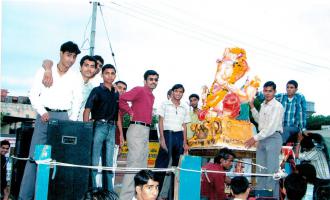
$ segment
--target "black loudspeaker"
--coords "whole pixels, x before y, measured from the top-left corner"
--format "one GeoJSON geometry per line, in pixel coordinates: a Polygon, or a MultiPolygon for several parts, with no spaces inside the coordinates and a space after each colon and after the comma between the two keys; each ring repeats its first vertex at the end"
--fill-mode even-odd
{"type": "MultiPolygon", "coordinates": [[[[33,122],[24,122],[21,128],[17,129],[16,140],[15,147],[14,156],[22,158],[27,158],[29,155],[29,150],[32,137],[34,129],[33,124],[33,122]]],[[[12,170],[10,188],[11,188],[10,192],[11,196],[17,199],[19,194],[20,186],[24,172],[26,161],[13,159],[12,162],[12,170]]]]}
{"type": "MultiPolygon", "coordinates": [[[[47,133],[48,134],[47,143],[52,146],[52,150],[51,159],[61,162],[79,165],[84,165],[91,166],[91,155],[93,136],[93,123],[89,122],[88,123],[72,121],[51,120],[49,123],[47,133]]],[[[64,200],[80,200],[88,189],[89,183],[89,176],[90,170],[85,168],[56,166],[55,179],[51,179],[54,168],[50,173],[49,192],[48,199],[51,200],[59,199],[64,200]]]]}

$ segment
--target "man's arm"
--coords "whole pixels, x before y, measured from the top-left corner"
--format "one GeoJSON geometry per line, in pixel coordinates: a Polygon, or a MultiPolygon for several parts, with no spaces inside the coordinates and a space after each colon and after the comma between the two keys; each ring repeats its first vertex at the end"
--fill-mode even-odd
{"type": "Polygon", "coordinates": [[[164,133],[164,120],[166,108],[166,104],[164,101],[159,108],[158,111],[159,119],[158,123],[160,139],[159,143],[160,143],[161,148],[167,151],[168,151],[165,140],[164,133]]]}
{"type": "Polygon", "coordinates": [[[70,117],[69,115],[70,120],[75,121],[79,120],[78,119],[78,116],[83,102],[82,89],[83,91],[82,86],[79,79],[81,77],[79,77],[76,75],[75,75],[73,80],[74,88],[73,86],[71,107],[72,111],[70,117]]]}
{"type": "Polygon", "coordinates": [[[189,108],[186,108],[185,111],[186,113],[185,114],[184,123],[182,124],[183,128],[183,139],[184,137],[183,145],[185,153],[188,153],[189,148],[187,138],[187,124],[191,122],[190,114],[189,112],[189,108]]]}
{"type": "Polygon", "coordinates": [[[129,107],[128,102],[130,101],[134,101],[137,97],[139,93],[139,89],[136,87],[131,90],[127,92],[123,93],[125,94],[120,95],[119,100],[119,107],[123,114],[127,113],[131,116],[133,116],[133,112],[131,108],[129,107]]]}
{"type": "Polygon", "coordinates": [[[86,122],[90,121],[89,117],[90,115],[91,110],[89,108],[85,108],[84,112],[83,113],[83,121],[86,122]]]}
{"type": "Polygon", "coordinates": [[[306,105],[306,101],[304,95],[301,94],[301,111],[302,109],[300,124],[301,122],[300,126],[301,124],[301,130],[303,133],[306,129],[307,114],[306,112],[307,110],[306,105]]]}
{"type": "Polygon", "coordinates": [[[184,153],[188,153],[189,148],[187,140],[187,124],[185,123],[182,124],[183,128],[183,143],[184,153]]]}
{"type": "Polygon", "coordinates": [[[122,125],[122,118],[120,114],[120,112],[118,112],[118,116],[117,125],[120,136],[120,145],[119,145],[120,147],[123,146],[124,142],[124,139],[122,125]]]}
{"type": "Polygon", "coordinates": [[[46,87],[51,87],[53,83],[52,70],[53,63],[52,60],[50,60],[46,59],[45,61],[44,59],[42,66],[45,70],[44,75],[42,81],[43,85],[46,87]]]}
{"type": "Polygon", "coordinates": [[[161,116],[159,116],[159,123],[158,121],[160,136],[160,144],[161,148],[162,148],[167,151],[168,151],[165,140],[164,135],[164,127],[163,122],[164,124],[164,118],[161,116]]]}
{"type": "Polygon", "coordinates": [[[86,122],[90,121],[90,116],[91,110],[93,107],[94,101],[96,98],[96,89],[94,88],[91,92],[87,100],[85,105],[85,109],[83,113],[83,121],[86,122]]]}
{"type": "Polygon", "coordinates": [[[37,112],[41,117],[42,121],[48,121],[49,118],[48,113],[45,108],[41,101],[40,96],[43,86],[41,82],[44,71],[43,69],[39,69],[36,74],[33,80],[32,86],[29,92],[29,98],[31,102],[32,106],[37,112]]]}

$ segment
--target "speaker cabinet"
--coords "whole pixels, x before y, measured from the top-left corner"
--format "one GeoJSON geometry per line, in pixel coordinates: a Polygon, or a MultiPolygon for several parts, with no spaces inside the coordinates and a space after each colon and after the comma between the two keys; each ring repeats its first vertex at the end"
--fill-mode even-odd
{"type": "MultiPolygon", "coordinates": [[[[51,120],[49,123],[47,133],[48,134],[47,143],[52,146],[52,153],[51,158],[56,161],[78,165],[91,165],[91,155],[93,136],[93,123],[91,122],[86,123],[82,122],[71,121],[51,120]]],[[[64,200],[80,200],[88,189],[89,183],[89,176],[90,170],[85,168],[68,167],[56,166],[55,178],[52,181],[52,170],[50,174],[49,191],[48,199],[51,200],[59,199],[64,200]]]]}
{"type": "MultiPolygon", "coordinates": [[[[29,156],[29,150],[32,137],[34,129],[33,124],[32,122],[24,122],[21,128],[17,129],[16,136],[16,140],[15,147],[14,156],[22,158],[25,158],[29,156]]],[[[12,161],[12,165],[11,184],[10,182],[11,188],[10,193],[13,198],[18,199],[19,192],[20,190],[20,186],[24,172],[26,161],[13,159],[12,161]]]]}

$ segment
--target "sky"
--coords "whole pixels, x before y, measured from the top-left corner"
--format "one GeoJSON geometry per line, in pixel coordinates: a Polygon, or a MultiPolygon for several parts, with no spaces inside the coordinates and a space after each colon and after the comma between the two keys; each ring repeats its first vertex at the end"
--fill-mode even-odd
{"type": "MultiPolygon", "coordinates": [[[[160,75],[158,87],[154,91],[156,98],[155,107],[165,100],[167,91],[176,83],[184,84],[186,91],[182,101],[187,102],[190,93],[200,94],[202,85],[212,85],[217,65],[216,60],[221,59],[225,48],[230,47],[245,48],[250,71],[236,85],[240,87],[246,78],[258,75],[264,83],[271,80],[277,83],[277,92],[285,92],[286,82],[294,78],[299,84],[298,91],[306,96],[306,100],[315,102],[315,109],[317,114],[330,115],[330,94],[329,90],[330,80],[330,2],[326,0],[290,0],[268,0],[233,0],[229,1],[215,0],[102,0],[97,10],[95,53],[105,58],[105,62],[115,64],[111,55],[113,51],[118,72],[117,79],[128,83],[128,89],[143,84],[143,73],[149,69],[155,69],[160,75]]],[[[58,62],[60,45],[65,42],[71,40],[78,44],[82,51],[72,70],[79,71],[79,60],[84,55],[89,54],[89,47],[92,7],[88,0],[72,1],[2,0],[1,8],[1,88],[10,90],[9,96],[27,95],[36,71],[41,66],[42,60],[47,58],[58,62]]]]}

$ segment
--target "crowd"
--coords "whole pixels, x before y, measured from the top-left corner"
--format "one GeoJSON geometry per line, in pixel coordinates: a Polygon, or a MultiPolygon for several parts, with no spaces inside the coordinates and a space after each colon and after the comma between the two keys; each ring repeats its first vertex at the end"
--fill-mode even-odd
{"type": "MultiPolygon", "coordinates": [[[[152,120],[152,114],[155,97],[152,92],[157,86],[159,79],[159,74],[153,70],[148,70],[143,74],[144,85],[134,87],[127,92],[127,84],[123,81],[116,81],[116,68],[110,64],[105,64],[102,56],[83,56],[80,61],[80,73],[76,74],[71,68],[75,62],[80,50],[76,44],[70,41],[61,45],[59,62],[54,66],[52,60],[45,60],[36,74],[29,95],[33,108],[37,111],[37,116],[29,153],[32,158],[36,144],[46,144],[48,120],[52,119],[94,122],[94,130],[92,154],[92,165],[98,165],[101,157],[103,166],[115,166],[119,148],[124,144],[124,136],[122,128],[123,116],[129,114],[130,122],[126,135],[126,140],[129,151],[127,157],[127,167],[142,168],[147,168],[149,133],[152,120]]],[[[307,188],[307,183],[314,184],[314,198],[318,188],[329,184],[329,155],[324,153],[326,146],[320,151],[316,135],[306,132],[306,102],[304,96],[298,92],[298,83],[292,80],[287,83],[287,93],[281,94],[276,94],[276,84],[270,80],[263,85],[263,92],[259,92],[256,98],[263,101],[259,112],[254,105],[254,99],[250,102],[250,106],[253,118],[258,124],[258,133],[245,142],[247,149],[257,144],[256,163],[266,167],[257,171],[261,173],[274,174],[279,168],[279,157],[282,145],[287,143],[291,138],[295,138],[296,157],[303,161],[310,161],[310,167],[316,171],[316,177],[310,175],[306,167],[297,165],[289,176],[284,180],[284,189],[288,199],[299,199],[297,195],[304,196],[307,188]],[[298,192],[294,184],[302,184],[298,192]]],[[[194,134],[190,129],[190,123],[199,123],[198,116],[198,106],[199,96],[192,93],[189,97],[191,109],[181,101],[185,90],[183,84],[176,84],[167,92],[168,100],[162,103],[158,110],[159,120],[159,137],[160,149],[155,164],[157,168],[165,168],[178,165],[180,155],[187,153],[189,148],[187,142],[194,134]]],[[[96,189],[98,185],[96,178],[97,170],[91,171],[93,189],[87,192],[84,199],[120,199],[124,200],[137,199],[173,199],[173,177],[169,174],[163,173],[157,176],[151,171],[143,170],[136,174],[124,174],[120,195],[113,194],[113,172],[103,171],[103,189],[96,189]],[[103,195],[112,197],[110,198],[100,197],[103,195]]],[[[231,179],[224,174],[203,173],[201,179],[201,199],[226,199],[225,184],[230,184],[233,199],[246,199],[250,191],[248,180],[244,177],[235,177],[231,179]]],[[[19,195],[19,199],[28,200],[34,198],[36,171],[36,164],[28,161],[26,165],[19,195]]],[[[202,169],[209,170],[226,171],[230,169],[236,156],[231,150],[225,148],[220,150],[219,154],[214,158],[214,162],[205,164],[202,169]]],[[[280,198],[279,182],[270,177],[257,177],[257,189],[267,189],[272,191],[275,198],[280,198]]]]}

